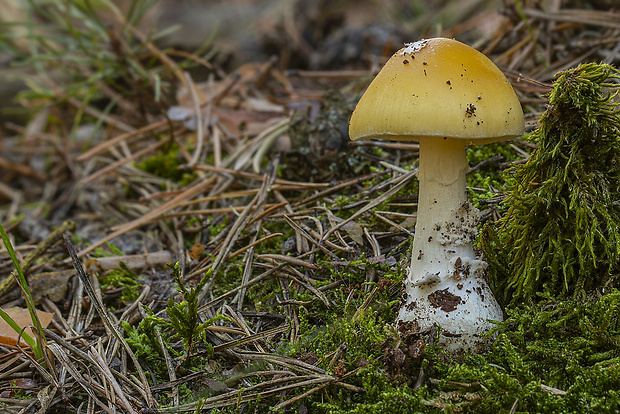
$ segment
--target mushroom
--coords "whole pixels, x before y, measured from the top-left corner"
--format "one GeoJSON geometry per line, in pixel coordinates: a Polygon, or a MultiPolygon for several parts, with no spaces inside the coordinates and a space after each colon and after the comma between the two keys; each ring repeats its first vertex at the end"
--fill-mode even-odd
{"type": "Polygon", "coordinates": [[[445,349],[454,355],[464,352],[479,352],[489,344],[489,337],[483,334],[493,326],[492,321],[502,321],[502,310],[493,296],[486,279],[486,263],[476,257],[472,246],[477,234],[478,210],[467,202],[466,176],[469,166],[466,157],[466,146],[507,140],[522,135],[524,131],[523,113],[515,92],[503,73],[482,53],[456,40],[444,38],[432,38],[407,44],[390,58],[366,90],[352,114],[349,131],[352,140],[375,138],[419,142],[419,196],[411,263],[405,285],[405,297],[396,322],[402,335],[424,332],[437,323],[443,331],[439,341],[445,349]]]}

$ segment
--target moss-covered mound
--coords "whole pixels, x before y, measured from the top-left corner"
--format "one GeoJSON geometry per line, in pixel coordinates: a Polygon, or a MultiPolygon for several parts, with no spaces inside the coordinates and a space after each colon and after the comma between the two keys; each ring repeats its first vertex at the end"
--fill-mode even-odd
{"type": "Polygon", "coordinates": [[[509,170],[516,182],[504,202],[510,206],[508,212],[497,224],[487,226],[483,234],[483,247],[490,263],[490,274],[497,296],[505,302],[520,303],[535,299],[538,292],[546,291],[555,296],[564,297],[575,294],[582,297],[585,293],[617,283],[620,267],[620,115],[614,100],[618,93],[618,70],[607,64],[585,64],[559,73],[550,95],[548,108],[541,118],[539,127],[529,136],[537,147],[526,162],[509,170]]]}

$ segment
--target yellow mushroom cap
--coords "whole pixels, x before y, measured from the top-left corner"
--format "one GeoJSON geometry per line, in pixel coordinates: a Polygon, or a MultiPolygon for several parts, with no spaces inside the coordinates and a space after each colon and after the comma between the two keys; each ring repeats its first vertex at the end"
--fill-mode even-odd
{"type": "Polygon", "coordinates": [[[349,133],[352,140],[375,138],[418,141],[424,137],[449,137],[469,140],[468,144],[478,144],[509,139],[524,134],[523,112],[514,90],[504,75],[494,63],[480,52],[456,40],[444,38],[432,38],[408,44],[390,58],[369,86],[354,110],[349,124],[349,133]]]}

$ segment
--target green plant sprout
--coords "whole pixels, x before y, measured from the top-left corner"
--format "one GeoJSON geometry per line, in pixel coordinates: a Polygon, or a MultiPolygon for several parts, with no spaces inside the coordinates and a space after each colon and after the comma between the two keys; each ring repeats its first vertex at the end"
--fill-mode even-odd
{"type": "Polygon", "coordinates": [[[23,272],[14,250],[4,227],[0,223],[0,235],[15,267],[18,283],[23,293],[26,303],[35,331],[35,338],[33,338],[14,321],[4,310],[0,309],[0,316],[16,333],[20,334],[33,351],[37,359],[44,358],[45,335],[37,315],[35,306],[23,272]]]}
{"type": "Polygon", "coordinates": [[[195,287],[188,289],[182,281],[179,263],[170,266],[173,274],[177,289],[183,296],[183,301],[178,304],[171,295],[166,309],[169,320],[162,322],[162,325],[173,329],[176,334],[183,340],[187,352],[185,361],[187,361],[196,342],[200,339],[207,327],[212,325],[219,320],[229,320],[225,316],[219,315],[206,321],[201,323],[198,313],[198,297],[200,292],[211,277],[212,272],[208,270],[195,287]]]}
{"type": "Polygon", "coordinates": [[[525,164],[514,166],[508,173],[513,176],[515,183],[507,194],[505,202],[509,207],[505,216],[497,223],[485,226],[481,243],[490,264],[489,276],[499,299],[514,304],[535,301],[537,294],[546,290],[554,297],[585,297],[586,293],[617,285],[620,267],[620,113],[615,98],[619,95],[618,83],[620,72],[610,65],[589,63],[559,73],[549,96],[548,108],[540,119],[540,127],[531,134],[530,139],[538,145],[525,164]]]}

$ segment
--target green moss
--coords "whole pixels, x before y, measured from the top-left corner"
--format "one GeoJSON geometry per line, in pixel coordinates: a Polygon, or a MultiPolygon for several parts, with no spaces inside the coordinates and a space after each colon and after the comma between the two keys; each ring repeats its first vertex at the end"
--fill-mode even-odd
{"type": "MultiPolygon", "coordinates": [[[[347,372],[358,368],[356,376],[347,379],[347,383],[363,388],[364,392],[354,392],[335,386],[326,388],[322,394],[303,399],[310,412],[331,413],[487,413],[510,412],[514,405],[515,413],[582,413],[586,412],[615,413],[620,408],[620,293],[615,290],[606,295],[580,300],[568,300],[558,303],[548,296],[535,305],[510,310],[507,320],[499,325],[496,332],[497,338],[487,355],[472,355],[460,363],[451,360],[429,344],[422,356],[412,361],[407,369],[395,375],[389,373],[388,360],[384,357],[386,349],[396,344],[390,322],[379,313],[371,310],[362,312],[355,321],[350,313],[328,322],[324,328],[315,328],[288,352],[298,357],[312,354],[319,360],[319,366],[328,369],[334,351],[346,343],[346,350],[341,356],[340,368],[347,372]],[[426,384],[415,390],[415,383],[422,367],[426,384]]],[[[264,408],[274,403],[267,399],[264,408]]]]}
{"type": "MultiPolygon", "coordinates": [[[[107,257],[120,256],[124,256],[123,251],[118,247],[110,242],[106,242],[105,247],[95,248],[93,255],[95,257],[107,257]]],[[[81,238],[76,240],[81,241],[81,238]]]]}
{"type": "Polygon", "coordinates": [[[388,413],[414,413],[429,412],[429,408],[421,404],[423,393],[413,391],[409,385],[405,384],[401,385],[390,381],[385,375],[373,367],[362,369],[358,375],[361,385],[367,391],[362,395],[353,395],[349,392],[342,390],[335,391],[329,403],[329,399],[315,402],[312,407],[325,413],[338,414],[350,413],[363,414],[388,413]]]}
{"type": "Polygon", "coordinates": [[[484,378],[484,384],[488,391],[496,394],[495,403],[481,401],[480,407],[489,406],[489,411],[477,408],[475,412],[492,412],[493,408],[500,411],[508,409],[518,399],[517,412],[565,412],[569,413],[592,412],[616,412],[620,407],[620,399],[617,391],[620,385],[620,366],[620,292],[615,290],[606,295],[579,300],[567,300],[559,302],[548,295],[537,304],[508,310],[509,317],[498,329],[500,334],[486,358],[476,357],[478,367],[481,371],[478,380],[484,378]],[[542,390],[541,384],[563,392],[552,393],[542,390]],[[504,393],[510,398],[496,399],[504,393]],[[488,376],[496,378],[489,382],[488,376]]]}
{"type": "Polygon", "coordinates": [[[540,120],[540,126],[530,137],[538,146],[525,164],[516,166],[508,172],[514,177],[515,184],[507,194],[508,213],[496,225],[485,227],[482,246],[490,261],[491,279],[500,298],[514,303],[535,300],[538,292],[547,291],[559,296],[583,295],[587,292],[617,282],[620,266],[620,117],[614,98],[618,92],[617,85],[610,80],[620,79],[618,70],[609,65],[586,64],[559,73],[549,97],[549,107],[540,120]]]}
{"type": "MultiPolygon", "coordinates": [[[[481,146],[474,146],[467,148],[467,158],[471,168],[476,167],[476,170],[467,175],[467,184],[469,191],[469,201],[477,208],[484,209],[486,200],[492,199],[496,197],[507,189],[513,180],[509,175],[502,174],[502,170],[498,167],[498,163],[506,163],[517,160],[518,156],[515,150],[509,144],[503,143],[497,143],[481,146]]],[[[503,206],[499,206],[499,212],[503,212],[503,206]]]]}
{"type": "Polygon", "coordinates": [[[162,373],[166,373],[165,365],[161,359],[162,355],[159,351],[159,347],[155,341],[154,327],[157,323],[158,319],[153,317],[152,313],[146,306],[145,309],[149,312],[149,316],[140,321],[136,328],[123,320],[123,327],[127,336],[126,340],[132,347],[137,357],[146,359],[149,363],[151,368],[159,367],[162,373]]]}
{"type": "Polygon", "coordinates": [[[139,296],[142,285],[137,280],[139,275],[127,268],[123,262],[118,262],[121,269],[109,271],[100,277],[100,281],[102,289],[113,288],[123,288],[123,292],[121,295],[121,300],[129,302],[134,301],[139,296]]]}
{"type": "Polygon", "coordinates": [[[333,390],[328,402],[317,402],[312,406],[321,412],[340,413],[348,412],[363,413],[393,412],[398,413],[487,413],[510,412],[514,406],[515,413],[582,413],[586,412],[617,413],[620,408],[619,386],[620,382],[618,359],[620,352],[618,345],[620,324],[619,320],[620,292],[614,291],[607,295],[582,301],[565,301],[559,304],[548,298],[535,305],[510,311],[509,318],[496,329],[498,337],[487,355],[472,355],[460,364],[449,360],[432,349],[424,355],[419,365],[425,367],[426,385],[415,391],[413,385],[419,371],[409,370],[413,375],[400,383],[386,373],[384,365],[375,363],[360,371],[355,381],[365,389],[365,393],[340,397],[341,391],[333,390]],[[592,331],[592,326],[602,327],[592,331]],[[599,335],[605,331],[604,339],[599,335]]]}
{"type": "Polygon", "coordinates": [[[216,223],[213,217],[209,217],[208,216],[207,221],[212,224],[208,226],[209,234],[212,238],[218,235],[228,224],[229,220],[229,216],[227,215],[218,223],[216,223]]]}
{"type": "Polygon", "coordinates": [[[186,163],[176,143],[172,143],[171,145],[164,149],[158,151],[156,155],[144,159],[140,162],[136,163],[136,167],[142,170],[160,177],[174,181],[182,185],[187,185],[193,181],[196,177],[195,173],[189,172],[179,167],[186,163]]]}

